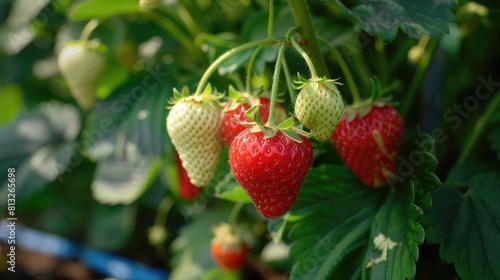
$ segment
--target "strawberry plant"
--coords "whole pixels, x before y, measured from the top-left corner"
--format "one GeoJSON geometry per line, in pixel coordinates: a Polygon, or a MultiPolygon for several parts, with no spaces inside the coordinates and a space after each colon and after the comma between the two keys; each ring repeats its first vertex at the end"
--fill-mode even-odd
{"type": "MultiPolygon", "coordinates": [[[[500,279],[500,184],[500,71],[498,7],[492,1],[370,0],[353,1],[257,0],[234,1],[190,0],[169,1],[141,0],[34,1],[0,1],[0,171],[0,210],[20,225],[16,245],[27,257],[17,259],[15,276],[8,268],[0,273],[0,279],[25,279],[35,272],[34,278],[66,277],[65,265],[79,265],[80,278],[153,279],[475,279],[500,279]],[[59,254],[56,243],[33,241],[41,232],[83,247],[59,254]],[[61,265],[44,267],[29,260],[33,253],[59,259],[61,265]],[[21,234],[26,227],[35,234],[21,234]],[[8,198],[15,193],[15,205],[8,198]]],[[[0,240],[10,246],[8,237],[0,235],[0,240]]]]}

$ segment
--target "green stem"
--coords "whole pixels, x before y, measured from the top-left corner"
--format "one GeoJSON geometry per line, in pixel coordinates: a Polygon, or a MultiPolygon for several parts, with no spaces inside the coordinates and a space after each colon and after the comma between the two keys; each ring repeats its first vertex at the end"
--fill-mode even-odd
{"type": "Polygon", "coordinates": [[[275,41],[268,39],[264,39],[256,41],[249,42],[227,51],[215,60],[206,70],[201,78],[195,93],[195,95],[200,95],[203,91],[209,78],[215,71],[220,65],[222,63],[227,59],[237,53],[253,47],[271,45],[275,41]]]}
{"type": "Polygon", "coordinates": [[[196,55],[197,57],[201,57],[200,50],[195,48],[192,40],[170,19],[154,11],[148,11],[147,14],[161,27],[177,41],[179,42],[181,46],[191,53],[196,55]]]}
{"type": "Polygon", "coordinates": [[[463,150],[457,162],[458,164],[462,164],[466,162],[470,156],[482,134],[492,118],[493,118],[495,114],[500,108],[500,92],[497,92],[494,96],[494,98],[489,105],[487,109],[475,124],[471,135],[467,140],[463,150]]]}
{"type": "Polygon", "coordinates": [[[197,24],[189,10],[182,1],[180,2],[174,10],[182,20],[186,26],[189,30],[193,38],[197,38],[195,37],[202,32],[199,28],[199,25],[197,24]]]}
{"type": "Polygon", "coordinates": [[[252,93],[252,88],[253,90],[252,83],[252,77],[254,73],[253,72],[255,62],[258,56],[264,47],[261,45],[255,50],[249,62],[248,63],[246,81],[246,92],[250,94],[252,93]]]}
{"type": "Polygon", "coordinates": [[[431,59],[437,46],[438,40],[430,40],[425,51],[420,60],[415,73],[413,79],[405,96],[405,100],[401,108],[401,115],[404,120],[407,116],[411,107],[414,103],[414,101],[417,92],[420,87],[425,76],[426,71],[430,64],[431,59]]]}
{"type": "Polygon", "coordinates": [[[330,52],[334,58],[336,60],[344,75],[348,86],[351,92],[353,99],[353,104],[357,104],[361,103],[361,96],[356,84],[356,83],[350,70],[345,60],[338,50],[336,49],[323,39],[320,38],[319,40],[328,47],[330,52]]]}
{"type": "Polygon", "coordinates": [[[294,48],[296,49],[306,62],[311,73],[311,78],[313,79],[317,79],[318,77],[315,66],[308,54],[300,47],[293,36],[289,38],[294,48]]]}
{"type": "Polygon", "coordinates": [[[268,37],[270,40],[274,39],[273,37],[273,33],[274,15],[274,0],[269,0],[269,16],[268,20],[267,33],[268,37]]]}
{"type": "Polygon", "coordinates": [[[234,83],[236,88],[240,91],[244,90],[244,85],[242,80],[239,74],[240,73],[235,72],[233,73],[231,73],[230,76],[231,79],[234,83]]]}
{"type": "Polygon", "coordinates": [[[80,36],[79,41],[88,41],[90,35],[93,31],[99,24],[99,20],[96,19],[92,19],[86,24],[82,31],[80,36]]]}
{"type": "Polygon", "coordinates": [[[286,44],[284,42],[280,47],[277,58],[274,71],[271,92],[271,97],[270,110],[268,120],[266,124],[266,126],[276,126],[275,119],[276,104],[277,102],[279,83],[279,78],[281,70],[282,62],[284,56],[284,52],[286,48],[286,44]]]}
{"type": "Polygon", "coordinates": [[[377,52],[378,61],[379,77],[380,80],[383,85],[387,84],[388,76],[388,70],[387,72],[388,66],[388,62],[387,55],[386,55],[384,43],[379,39],[375,42],[375,48],[377,52]]]}
{"type": "Polygon", "coordinates": [[[307,43],[304,47],[306,52],[310,55],[312,59],[315,63],[317,72],[320,76],[329,76],[328,69],[325,60],[323,56],[316,38],[316,34],[312,23],[308,7],[305,0],[287,0],[292,10],[295,19],[296,25],[299,29],[299,33],[302,39],[304,39],[307,43]]]}
{"type": "Polygon", "coordinates": [[[237,202],[233,207],[230,213],[228,220],[229,226],[230,224],[231,229],[234,229],[236,225],[237,218],[240,211],[244,205],[245,204],[241,202],[237,202]]]}
{"type": "Polygon", "coordinates": [[[170,210],[173,205],[173,202],[171,198],[167,196],[168,197],[163,198],[158,207],[158,209],[155,218],[155,225],[160,226],[164,226],[165,224],[166,219],[170,210]]]}
{"type": "Polygon", "coordinates": [[[296,97],[295,95],[295,91],[293,88],[293,81],[289,70],[288,65],[286,61],[285,56],[283,56],[282,60],[282,64],[284,75],[285,73],[285,78],[289,93],[290,97],[291,104],[295,104],[296,97]]]}

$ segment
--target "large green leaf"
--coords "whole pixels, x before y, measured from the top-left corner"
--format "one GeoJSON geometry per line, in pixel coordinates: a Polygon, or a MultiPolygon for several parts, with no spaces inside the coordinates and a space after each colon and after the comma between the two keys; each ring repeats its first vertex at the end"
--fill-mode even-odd
{"type": "Polygon", "coordinates": [[[427,229],[429,243],[440,244],[440,254],[442,259],[448,262],[454,262],[456,270],[461,279],[500,279],[500,273],[500,234],[500,205],[497,200],[500,196],[500,173],[495,172],[491,173],[480,173],[468,181],[469,190],[465,193],[461,193],[458,189],[445,186],[433,194],[434,206],[426,212],[423,222],[427,229]]]}
{"type": "Polygon", "coordinates": [[[116,15],[122,14],[135,13],[139,12],[139,1],[135,0],[90,0],[88,1],[82,1],[78,2],[70,9],[68,17],[72,20],[76,21],[81,20],[85,20],[95,18],[107,18],[116,15]]]}
{"type": "Polygon", "coordinates": [[[294,241],[289,256],[296,262],[291,273],[291,279],[331,279],[335,271],[350,252],[356,250],[368,237],[371,223],[374,218],[374,214],[381,203],[386,192],[382,190],[374,190],[366,187],[344,166],[323,165],[310,171],[302,187],[298,198],[291,211],[288,222],[292,225],[291,237],[294,241]],[[293,216],[301,216],[297,221],[293,216]]]}
{"type": "Polygon", "coordinates": [[[367,187],[344,166],[330,165],[322,165],[311,170],[305,180],[298,198],[290,212],[282,218],[271,223],[269,230],[277,237],[289,235],[293,241],[290,253],[290,257],[295,263],[291,272],[291,279],[338,279],[350,275],[348,279],[368,278],[375,279],[414,279],[416,270],[415,263],[418,259],[418,244],[423,242],[424,232],[419,223],[423,211],[414,204],[414,188],[411,180],[395,184],[392,188],[372,189],[367,187]]]}
{"type": "Polygon", "coordinates": [[[455,7],[455,1],[451,0],[442,0],[438,1],[430,0],[421,0],[417,2],[409,0],[362,0],[361,4],[351,9],[347,8],[340,0],[335,0],[344,14],[350,17],[354,17],[365,31],[372,35],[378,34],[381,39],[387,43],[392,41],[395,37],[399,28],[408,35],[412,39],[418,39],[423,35],[427,35],[431,37],[437,37],[442,33],[449,33],[449,25],[454,19],[451,9],[455,7]]]}
{"type": "Polygon", "coordinates": [[[400,185],[392,192],[378,211],[372,225],[370,237],[371,242],[369,247],[367,267],[371,267],[370,274],[370,279],[414,279],[416,272],[416,268],[415,263],[418,259],[419,255],[418,245],[423,242],[425,233],[419,222],[422,216],[422,210],[413,204],[414,196],[413,185],[407,184],[400,185]]]}
{"type": "MultiPolygon", "coordinates": [[[[23,50],[36,36],[36,32],[31,26],[32,22],[35,18],[50,2],[50,0],[15,0],[13,3],[5,25],[0,27],[0,49],[6,53],[11,55],[16,54],[23,50]]],[[[45,17],[48,17],[48,13],[43,13],[45,17]]]]}
{"type": "MultiPolygon", "coordinates": [[[[0,133],[0,169],[16,168],[16,199],[21,199],[31,195],[52,181],[69,168],[76,168],[79,162],[78,158],[75,154],[75,139],[80,131],[80,116],[78,110],[73,106],[56,102],[51,102],[40,105],[36,110],[23,114],[13,123],[3,129],[0,133]]],[[[0,182],[2,186],[1,194],[7,197],[6,178],[0,182]]],[[[0,206],[7,202],[2,200],[0,206]]]]}
{"type": "Polygon", "coordinates": [[[129,204],[133,202],[149,188],[157,177],[159,173],[161,165],[161,160],[156,160],[151,163],[147,162],[141,163],[133,163],[123,160],[113,158],[100,161],[98,164],[94,179],[91,186],[94,198],[102,203],[114,205],[115,204],[129,204]]]}
{"type": "Polygon", "coordinates": [[[169,139],[166,131],[165,122],[167,114],[166,105],[172,88],[167,80],[168,74],[164,69],[152,69],[151,74],[146,74],[140,78],[131,81],[119,88],[110,96],[106,100],[98,101],[91,115],[87,126],[83,133],[83,144],[87,155],[94,160],[101,160],[111,158],[125,159],[131,162],[141,162],[162,157],[169,148],[169,139]]]}
{"type": "Polygon", "coordinates": [[[396,184],[404,184],[412,181],[415,192],[415,204],[422,208],[429,208],[432,204],[430,193],[438,189],[441,185],[439,178],[433,173],[438,163],[438,162],[432,153],[435,147],[435,141],[427,134],[423,134],[418,129],[414,129],[409,135],[405,141],[400,154],[398,157],[399,163],[396,177],[388,185],[393,188],[396,184]]]}

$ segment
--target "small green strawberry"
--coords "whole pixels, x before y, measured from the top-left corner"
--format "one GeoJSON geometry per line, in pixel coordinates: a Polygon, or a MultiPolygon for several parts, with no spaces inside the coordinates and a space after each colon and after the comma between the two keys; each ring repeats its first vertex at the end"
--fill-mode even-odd
{"type": "Polygon", "coordinates": [[[106,61],[105,59],[98,50],[99,44],[95,42],[78,41],[76,42],[70,42],[65,46],[61,50],[58,57],[58,66],[61,73],[68,85],[71,93],[81,107],[87,110],[91,108],[95,101],[95,91],[100,77],[105,67],[106,61]]]}
{"type": "Polygon", "coordinates": [[[200,187],[208,186],[214,177],[219,163],[219,158],[223,145],[220,133],[221,121],[221,106],[218,100],[223,96],[218,96],[212,95],[212,89],[210,84],[201,95],[190,95],[188,87],[184,87],[181,94],[174,89],[174,98],[171,102],[174,104],[169,113],[166,121],[167,131],[176,150],[177,150],[183,166],[186,170],[190,180],[195,186],[200,187]]]}
{"type": "Polygon", "coordinates": [[[295,113],[298,119],[302,124],[310,129],[311,135],[320,141],[325,141],[329,140],[332,133],[340,121],[344,107],[344,103],[341,95],[336,86],[335,80],[331,80],[324,78],[307,80],[299,76],[299,81],[295,82],[295,89],[301,89],[295,103],[295,113]]]}

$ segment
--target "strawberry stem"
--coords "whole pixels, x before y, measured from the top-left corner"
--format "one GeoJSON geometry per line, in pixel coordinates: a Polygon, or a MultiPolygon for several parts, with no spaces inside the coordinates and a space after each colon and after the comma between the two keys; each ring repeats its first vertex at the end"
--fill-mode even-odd
{"type": "Polygon", "coordinates": [[[424,53],[419,61],[416,71],[413,77],[414,77],[405,96],[405,100],[401,107],[400,113],[403,119],[407,119],[406,118],[409,112],[410,108],[414,107],[414,101],[417,91],[423,83],[422,82],[425,76],[426,71],[430,64],[431,59],[437,46],[438,40],[434,39],[429,41],[426,48],[424,53]]]}
{"type": "Polygon", "coordinates": [[[273,40],[273,32],[274,14],[274,0],[269,0],[269,14],[267,30],[268,39],[273,40]]]}
{"type": "Polygon", "coordinates": [[[279,83],[279,79],[281,70],[282,62],[284,56],[284,52],[286,47],[286,45],[284,42],[280,47],[277,58],[274,71],[271,92],[271,99],[269,115],[266,125],[272,127],[276,126],[275,119],[276,104],[277,102],[279,83]]]}
{"type": "Polygon", "coordinates": [[[289,38],[294,48],[296,49],[306,62],[307,65],[311,73],[311,78],[313,79],[317,79],[318,77],[315,67],[311,59],[307,53],[300,47],[293,36],[289,38]]]}
{"type": "Polygon", "coordinates": [[[194,95],[200,95],[203,91],[207,83],[209,78],[215,71],[224,61],[237,53],[254,47],[261,46],[267,46],[272,44],[276,41],[268,39],[263,39],[257,41],[249,42],[229,50],[216,59],[206,70],[201,78],[195,93],[194,95]]]}
{"type": "Polygon", "coordinates": [[[290,97],[290,100],[292,104],[295,104],[296,97],[295,95],[295,91],[293,88],[293,82],[285,57],[283,57],[282,63],[283,71],[285,75],[285,78],[289,93],[290,97]]]}
{"type": "Polygon", "coordinates": [[[253,90],[252,83],[252,77],[254,73],[253,72],[255,62],[258,56],[264,47],[261,45],[255,50],[249,62],[248,63],[247,69],[246,84],[246,92],[250,94],[252,93],[252,88],[253,90]]]}
{"type": "Polygon", "coordinates": [[[155,21],[158,26],[162,28],[191,53],[196,55],[198,59],[201,58],[201,54],[198,49],[195,48],[192,42],[192,39],[179,28],[174,21],[154,11],[148,11],[147,13],[153,21],[155,21]]]}
{"type": "Polygon", "coordinates": [[[92,33],[99,24],[99,20],[95,19],[92,19],[86,24],[82,31],[80,36],[79,41],[88,41],[91,33],[92,33]]]}
{"type": "Polygon", "coordinates": [[[233,207],[231,211],[228,219],[228,223],[230,226],[231,230],[233,230],[235,228],[238,215],[240,211],[244,205],[245,204],[241,202],[237,202],[233,207]]]}
{"type": "Polygon", "coordinates": [[[500,92],[497,92],[494,98],[489,105],[486,111],[479,119],[474,125],[472,133],[466,142],[463,151],[460,156],[457,162],[458,164],[462,164],[466,162],[470,156],[476,146],[477,142],[487,126],[498,110],[500,106],[500,92]]]}
{"type": "Polygon", "coordinates": [[[329,76],[328,69],[324,58],[320,49],[316,38],[316,34],[314,29],[309,11],[307,4],[305,0],[288,0],[288,3],[291,9],[295,19],[296,25],[299,29],[300,38],[306,41],[307,43],[304,47],[305,51],[310,54],[310,55],[316,64],[317,73],[322,76],[329,76]]]}
{"type": "Polygon", "coordinates": [[[163,198],[158,207],[157,212],[155,216],[155,225],[164,227],[165,226],[165,222],[167,218],[168,214],[170,210],[173,205],[173,202],[171,198],[167,196],[168,197],[163,198]]]}
{"type": "Polygon", "coordinates": [[[351,92],[353,99],[353,104],[357,104],[361,103],[361,97],[359,91],[355,82],[352,74],[345,60],[341,54],[332,46],[325,40],[319,37],[319,41],[329,48],[329,50],[332,55],[337,62],[343,73],[345,77],[348,86],[351,92]]]}

